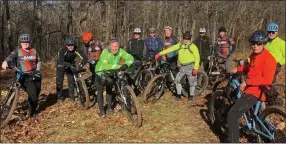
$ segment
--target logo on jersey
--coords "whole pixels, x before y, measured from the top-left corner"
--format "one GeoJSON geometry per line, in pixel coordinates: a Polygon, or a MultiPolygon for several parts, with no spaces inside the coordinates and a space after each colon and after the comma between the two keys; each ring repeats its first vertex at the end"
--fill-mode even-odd
{"type": "Polygon", "coordinates": [[[26,60],[35,60],[36,58],[36,56],[23,56],[23,59],[26,60]]]}
{"type": "Polygon", "coordinates": [[[227,44],[227,41],[219,41],[218,44],[227,44]]]}

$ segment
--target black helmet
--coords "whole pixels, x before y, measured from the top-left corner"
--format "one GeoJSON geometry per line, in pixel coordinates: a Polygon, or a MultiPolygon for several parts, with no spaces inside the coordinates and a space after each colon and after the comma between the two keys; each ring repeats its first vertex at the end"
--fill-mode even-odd
{"type": "Polygon", "coordinates": [[[183,36],[183,39],[191,39],[192,37],[191,33],[189,32],[191,31],[186,31],[183,36]]]}
{"type": "Polygon", "coordinates": [[[19,38],[19,41],[24,43],[32,41],[31,40],[31,39],[29,35],[30,34],[21,34],[19,38]]]}
{"type": "Polygon", "coordinates": [[[65,41],[65,44],[68,45],[75,45],[75,41],[73,37],[67,37],[65,41]]]}
{"type": "Polygon", "coordinates": [[[224,27],[220,27],[218,31],[219,32],[226,32],[226,28],[224,27]]]}
{"type": "Polygon", "coordinates": [[[261,31],[256,31],[249,37],[249,41],[250,43],[255,42],[260,42],[265,43],[267,40],[267,34],[266,36],[265,32],[261,31]]]}

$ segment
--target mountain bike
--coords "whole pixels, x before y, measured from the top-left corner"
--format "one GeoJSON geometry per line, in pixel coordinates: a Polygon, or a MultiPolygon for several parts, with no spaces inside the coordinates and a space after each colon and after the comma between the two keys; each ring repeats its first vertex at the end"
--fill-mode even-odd
{"type": "Polygon", "coordinates": [[[1,123],[0,128],[1,128],[7,125],[9,122],[17,106],[19,99],[19,92],[22,87],[21,83],[20,85],[20,80],[25,77],[27,76],[28,77],[32,80],[35,80],[36,78],[33,72],[23,72],[19,69],[17,67],[8,67],[12,69],[13,68],[16,70],[16,80],[13,81],[8,89],[4,90],[1,91],[0,104],[0,121],[1,123]]]}
{"type": "Polygon", "coordinates": [[[78,69],[77,72],[73,73],[73,77],[75,82],[74,93],[75,98],[77,98],[79,100],[80,104],[86,108],[90,108],[95,101],[95,97],[91,98],[90,95],[90,91],[96,91],[93,89],[95,89],[94,85],[91,84],[91,78],[87,79],[85,79],[81,76],[86,72],[86,69],[78,69]]]}
{"type": "Polygon", "coordinates": [[[154,75],[152,71],[155,69],[152,69],[153,65],[155,60],[153,59],[146,59],[141,61],[144,61],[135,63],[137,64],[131,65],[135,67],[135,71],[129,71],[133,73],[131,75],[130,73],[130,77],[134,82],[137,89],[141,92],[143,92],[148,83],[154,75]]]}
{"type": "Polygon", "coordinates": [[[215,83],[216,82],[221,78],[221,73],[227,72],[226,71],[225,67],[226,57],[218,53],[213,53],[209,58],[209,67],[207,71],[207,72],[209,79],[209,86],[212,87],[215,83]]]}
{"type": "MultiPolygon", "coordinates": [[[[177,67],[171,67],[171,64],[163,60],[160,60],[159,65],[156,69],[155,72],[156,70],[157,75],[150,80],[148,84],[143,93],[144,102],[147,103],[152,101],[155,102],[161,97],[166,89],[170,90],[174,95],[176,93],[175,78],[175,77],[179,70],[177,67]]],[[[197,76],[198,80],[198,85],[196,86],[195,93],[196,96],[201,94],[204,90],[206,88],[208,79],[206,74],[203,70],[199,69],[198,72],[197,76]]],[[[182,95],[184,96],[188,96],[189,83],[186,77],[183,77],[181,81],[182,87],[182,95]]]]}
{"type": "Polygon", "coordinates": [[[97,71],[99,72],[103,72],[104,75],[108,76],[113,78],[113,82],[116,96],[115,99],[118,103],[122,109],[124,111],[125,111],[129,119],[135,126],[140,127],[142,124],[142,114],[138,100],[135,94],[128,81],[128,78],[130,74],[126,71],[114,70],[105,70],[101,71],[97,71]]]}
{"type": "MultiPolygon", "coordinates": [[[[256,105],[247,112],[243,114],[243,116],[240,120],[240,129],[251,134],[255,135],[257,142],[280,142],[286,139],[286,129],[285,125],[286,115],[284,107],[274,106],[269,106],[265,107],[263,101],[258,101],[256,105]]],[[[219,130],[218,132],[223,134],[226,133],[227,128],[226,121],[227,116],[228,112],[235,102],[236,100],[240,98],[242,93],[239,89],[239,87],[241,80],[242,73],[238,73],[234,74],[225,74],[225,76],[229,81],[226,87],[219,88],[212,94],[211,99],[209,105],[209,115],[211,123],[215,129],[219,130]]]]}

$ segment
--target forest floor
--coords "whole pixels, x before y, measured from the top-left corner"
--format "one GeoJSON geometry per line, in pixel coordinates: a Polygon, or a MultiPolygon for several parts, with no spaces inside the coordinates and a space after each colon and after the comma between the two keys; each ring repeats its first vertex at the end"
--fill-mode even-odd
{"type": "MultiPolygon", "coordinates": [[[[123,113],[118,112],[113,116],[109,116],[104,119],[97,116],[98,108],[97,104],[89,109],[85,109],[77,102],[66,101],[61,104],[56,102],[55,67],[53,63],[45,63],[43,69],[42,91],[41,91],[37,117],[25,119],[20,115],[15,115],[9,125],[0,130],[1,137],[0,142],[175,142],[213,142],[217,143],[222,141],[214,133],[210,127],[207,115],[207,101],[210,95],[210,91],[206,91],[200,96],[196,98],[195,102],[191,104],[187,103],[187,98],[184,97],[182,101],[174,103],[172,94],[168,92],[155,104],[144,104],[142,98],[138,96],[143,114],[143,123],[142,127],[138,128],[132,125],[123,113]]],[[[10,81],[14,79],[14,73],[10,72],[1,72],[1,77],[0,90],[7,87],[10,81]]],[[[26,93],[21,90],[21,99],[28,97],[26,93]]],[[[281,72],[281,81],[285,80],[285,72],[281,72]]],[[[67,88],[66,78],[65,80],[64,87],[67,88]]]]}

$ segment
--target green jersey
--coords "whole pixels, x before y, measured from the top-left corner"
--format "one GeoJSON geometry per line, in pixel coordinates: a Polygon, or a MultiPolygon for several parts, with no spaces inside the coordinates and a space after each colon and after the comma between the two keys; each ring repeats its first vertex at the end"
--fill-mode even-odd
{"type": "Polygon", "coordinates": [[[101,73],[103,72],[98,72],[104,70],[116,69],[120,68],[120,64],[119,63],[121,58],[123,58],[125,60],[125,64],[127,64],[129,66],[133,63],[134,59],[132,55],[128,54],[126,51],[121,48],[119,48],[117,53],[115,54],[111,53],[109,48],[105,48],[102,52],[100,56],[99,62],[96,65],[95,72],[99,75],[103,74],[101,73]]]}

